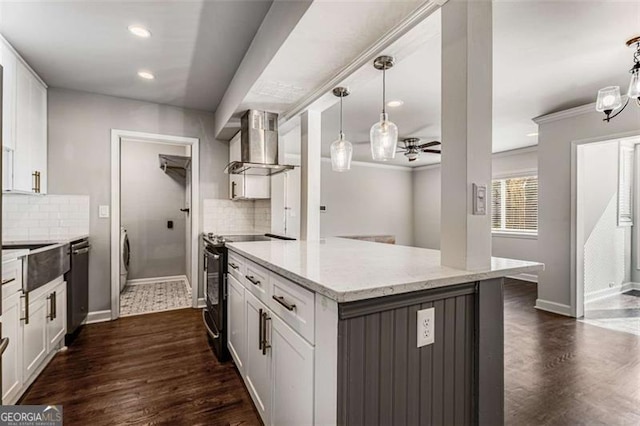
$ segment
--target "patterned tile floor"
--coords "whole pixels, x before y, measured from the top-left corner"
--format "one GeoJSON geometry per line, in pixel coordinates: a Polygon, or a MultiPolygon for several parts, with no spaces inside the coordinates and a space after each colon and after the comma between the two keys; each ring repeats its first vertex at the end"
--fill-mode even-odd
{"type": "Polygon", "coordinates": [[[585,304],[585,310],[584,317],[581,321],[592,325],[633,334],[640,336],[640,299],[638,290],[632,290],[627,292],[591,302],[585,304]]]}
{"type": "Polygon", "coordinates": [[[161,281],[148,283],[132,284],[128,284],[122,292],[120,296],[120,316],[129,316],[149,313],[191,307],[191,290],[186,281],[182,280],[175,280],[173,281],[161,281]]]}

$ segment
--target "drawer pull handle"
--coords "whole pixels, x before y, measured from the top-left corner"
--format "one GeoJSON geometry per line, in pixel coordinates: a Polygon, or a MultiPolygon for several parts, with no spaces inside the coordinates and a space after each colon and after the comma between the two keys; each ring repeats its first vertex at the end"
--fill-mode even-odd
{"type": "Polygon", "coordinates": [[[252,284],[256,285],[260,285],[262,283],[258,280],[256,280],[254,276],[245,275],[247,276],[245,276],[252,284]]]}
{"type": "Polygon", "coordinates": [[[295,310],[296,306],[295,304],[291,304],[285,301],[284,297],[283,296],[279,296],[273,295],[272,298],[277,302],[288,310],[291,311],[295,310]]]}
{"type": "Polygon", "coordinates": [[[239,269],[239,266],[234,263],[229,263],[229,266],[232,268],[236,270],[239,269]]]}
{"type": "Polygon", "coordinates": [[[5,285],[15,281],[17,279],[15,278],[9,278],[11,279],[2,280],[2,285],[5,285]]]}

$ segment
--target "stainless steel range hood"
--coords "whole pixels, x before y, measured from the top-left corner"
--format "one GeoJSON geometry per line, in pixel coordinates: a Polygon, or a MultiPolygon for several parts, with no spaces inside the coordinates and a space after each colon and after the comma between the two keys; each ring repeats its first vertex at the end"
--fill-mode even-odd
{"type": "Polygon", "coordinates": [[[278,115],[274,113],[255,110],[246,110],[241,119],[241,161],[233,161],[226,167],[225,172],[231,174],[239,174],[268,176],[292,170],[295,166],[278,164],[278,115]]]}

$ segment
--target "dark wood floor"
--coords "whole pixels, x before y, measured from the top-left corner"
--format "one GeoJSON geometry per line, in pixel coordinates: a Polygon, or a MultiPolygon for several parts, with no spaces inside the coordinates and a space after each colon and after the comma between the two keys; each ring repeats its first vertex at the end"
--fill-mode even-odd
{"type": "Polygon", "coordinates": [[[508,279],[505,288],[505,417],[507,425],[640,425],[640,338],[632,334],[609,330],[580,322],[573,319],[536,310],[534,306],[536,297],[536,285],[508,279]]]}
{"type": "MultiPolygon", "coordinates": [[[[199,312],[189,309],[120,319],[114,322],[86,326],[73,347],[57,355],[21,401],[25,404],[63,404],[65,425],[86,425],[157,424],[188,425],[259,424],[259,420],[239,376],[230,363],[222,365],[215,360],[207,343],[199,312]]],[[[512,425],[640,424],[640,337],[603,329],[567,318],[535,310],[536,285],[508,279],[505,288],[505,347],[506,423],[512,425]]]]}
{"type": "Polygon", "coordinates": [[[183,425],[259,425],[258,416],[237,372],[231,363],[219,364],[208,345],[199,310],[184,309],[174,311],[123,318],[116,321],[86,326],[68,351],[59,353],[23,397],[21,404],[63,404],[64,425],[117,425],[160,424],[183,425]]]}

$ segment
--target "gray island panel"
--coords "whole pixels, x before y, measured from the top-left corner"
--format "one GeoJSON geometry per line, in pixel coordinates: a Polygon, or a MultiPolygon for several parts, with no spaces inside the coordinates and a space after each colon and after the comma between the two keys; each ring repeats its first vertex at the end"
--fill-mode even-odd
{"type": "Polygon", "coordinates": [[[465,425],[474,424],[503,424],[503,367],[502,278],[412,293],[339,304],[338,347],[338,423],[346,425],[439,424],[465,425]],[[435,307],[435,342],[431,345],[417,348],[417,311],[431,307],[435,307]]]}

